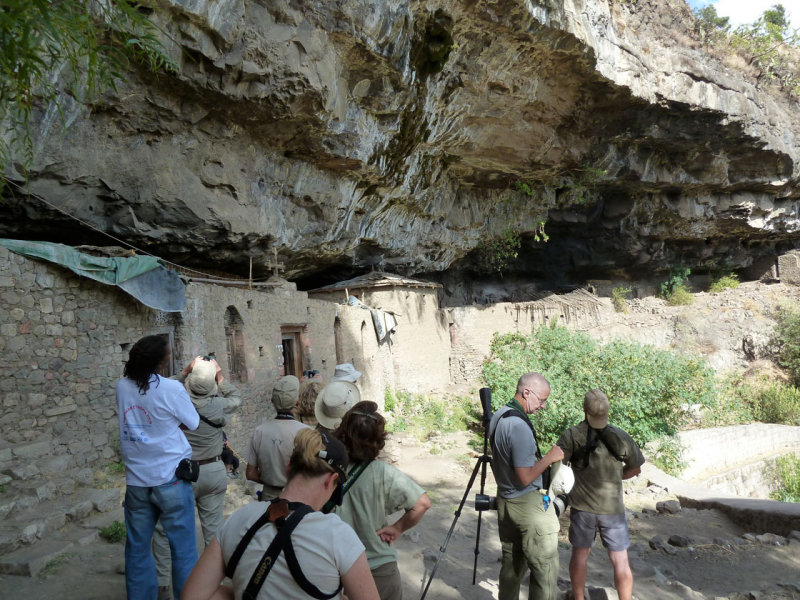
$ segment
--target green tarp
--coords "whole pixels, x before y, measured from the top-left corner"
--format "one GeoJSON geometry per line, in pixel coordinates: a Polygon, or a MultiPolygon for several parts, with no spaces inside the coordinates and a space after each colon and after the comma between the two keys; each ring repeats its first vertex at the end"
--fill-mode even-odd
{"type": "Polygon", "coordinates": [[[185,286],[177,274],[164,268],[156,257],[150,256],[114,257],[98,257],[83,253],[69,246],[47,242],[16,240],[0,238],[1,245],[16,253],[30,257],[42,259],[64,266],[77,274],[103,283],[120,287],[146,305],[163,311],[176,312],[182,311],[185,304],[185,286]]]}

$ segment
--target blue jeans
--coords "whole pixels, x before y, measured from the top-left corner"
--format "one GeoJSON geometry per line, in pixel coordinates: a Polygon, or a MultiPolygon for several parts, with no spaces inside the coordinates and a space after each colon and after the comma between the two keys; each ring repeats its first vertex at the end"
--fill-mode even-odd
{"type": "Polygon", "coordinates": [[[190,483],[174,478],[167,483],[153,487],[127,486],[124,509],[127,534],[125,552],[125,575],[128,600],[155,600],[159,594],[155,564],[151,549],[151,542],[156,522],[160,519],[170,543],[172,556],[173,598],[179,598],[185,582],[198,559],[196,538],[193,491],[190,483]]]}

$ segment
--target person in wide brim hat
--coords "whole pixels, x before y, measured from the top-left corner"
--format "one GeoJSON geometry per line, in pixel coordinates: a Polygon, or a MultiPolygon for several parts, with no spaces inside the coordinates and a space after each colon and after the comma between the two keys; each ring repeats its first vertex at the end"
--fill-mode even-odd
{"type": "Polygon", "coordinates": [[[354,383],[361,377],[362,373],[356,369],[350,362],[336,365],[332,379],[331,377],[331,382],[342,381],[346,381],[352,383],[354,383]]]}
{"type": "Polygon", "coordinates": [[[359,389],[353,384],[346,381],[334,381],[324,387],[317,397],[315,405],[315,415],[319,425],[329,430],[335,429],[340,423],[345,413],[361,399],[359,389]]]}

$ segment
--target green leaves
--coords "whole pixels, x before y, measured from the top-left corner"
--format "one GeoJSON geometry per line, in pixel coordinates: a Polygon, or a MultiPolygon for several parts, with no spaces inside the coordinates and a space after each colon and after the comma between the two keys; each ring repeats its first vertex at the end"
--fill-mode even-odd
{"type": "Polygon", "coordinates": [[[175,69],[158,39],[156,27],[146,18],[148,10],[126,0],[0,0],[0,118],[7,130],[0,138],[0,168],[6,165],[14,149],[23,154],[25,163],[29,165],[33,160],[29,125],[32,111],[36,105],[44,107],[53,104],[59,114],[65,93],[81,102],[87,102],[101,92],[114,87],[115,81],[129,66],[129,61],[141,62],[152,70],[175,69]]]}
{"type": "Polygon", "coordinates": [[[710,46],[726,47],[739,52],[747,58],[749,64],[759,70],[757,80],[774,81],[795,95],[800,95],[800,81],[796,69],[796,61],[793,53],[785,51],[787,46],[797,46],[800,41],[797,29],[791,29],[783,4],[776,4],[764,12],[760,18],[753,23],[740,26],[731,32],[727,17],[718,17],[715,8],[711,5],[695,11],[696,28],[703,44],[710,46]]]}
{"type": "Polygon", "coordinates": [[[672,436],[688,421],[689,406],[696,404],[709,405],[714,395],[713,374],[702,359],[662,350],[650,346],[618,341],[602,346],[584,334],[558,326],[540,327],[529,337],[518,334],[497,335],[492,339],[490,359],[484,364],[483,379],[493,392],[493,409],[498,408],[513,397],[518,379],[524,372],[539,371],[551,382],[551,396],[546,409],[533,416],[543,446],[553,443],[563,430],[583,420],[583,397],[588,390],[599,387],[607,393],[611,401],[611,419],[613,423],[627,430],[640,445],[665,436],[672,436]]]}
{"type": "Polygon", "coordinates": [[[776,328],[770,341],[778,350],[778,363],[790,372],[796,386],[800,381],[800,308],[796,305],[786,305],[779,308],[776,316],[777,320],[776,328]]]}

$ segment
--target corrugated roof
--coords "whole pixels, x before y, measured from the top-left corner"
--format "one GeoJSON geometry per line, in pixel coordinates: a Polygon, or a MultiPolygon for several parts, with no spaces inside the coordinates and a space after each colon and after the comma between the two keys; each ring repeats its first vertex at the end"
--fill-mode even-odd
{"type": "Polygon", "coordinates": [[[352,290],[364,288],[393,287],[401,287],[399,286],[430,288],[434,289],[442,287],[441,284],[413,279],[390,273],[382,272],[372,272],[351,279],[308,291],[309,294],[316,292],[328,292],[344,290],[352,290]]]}

